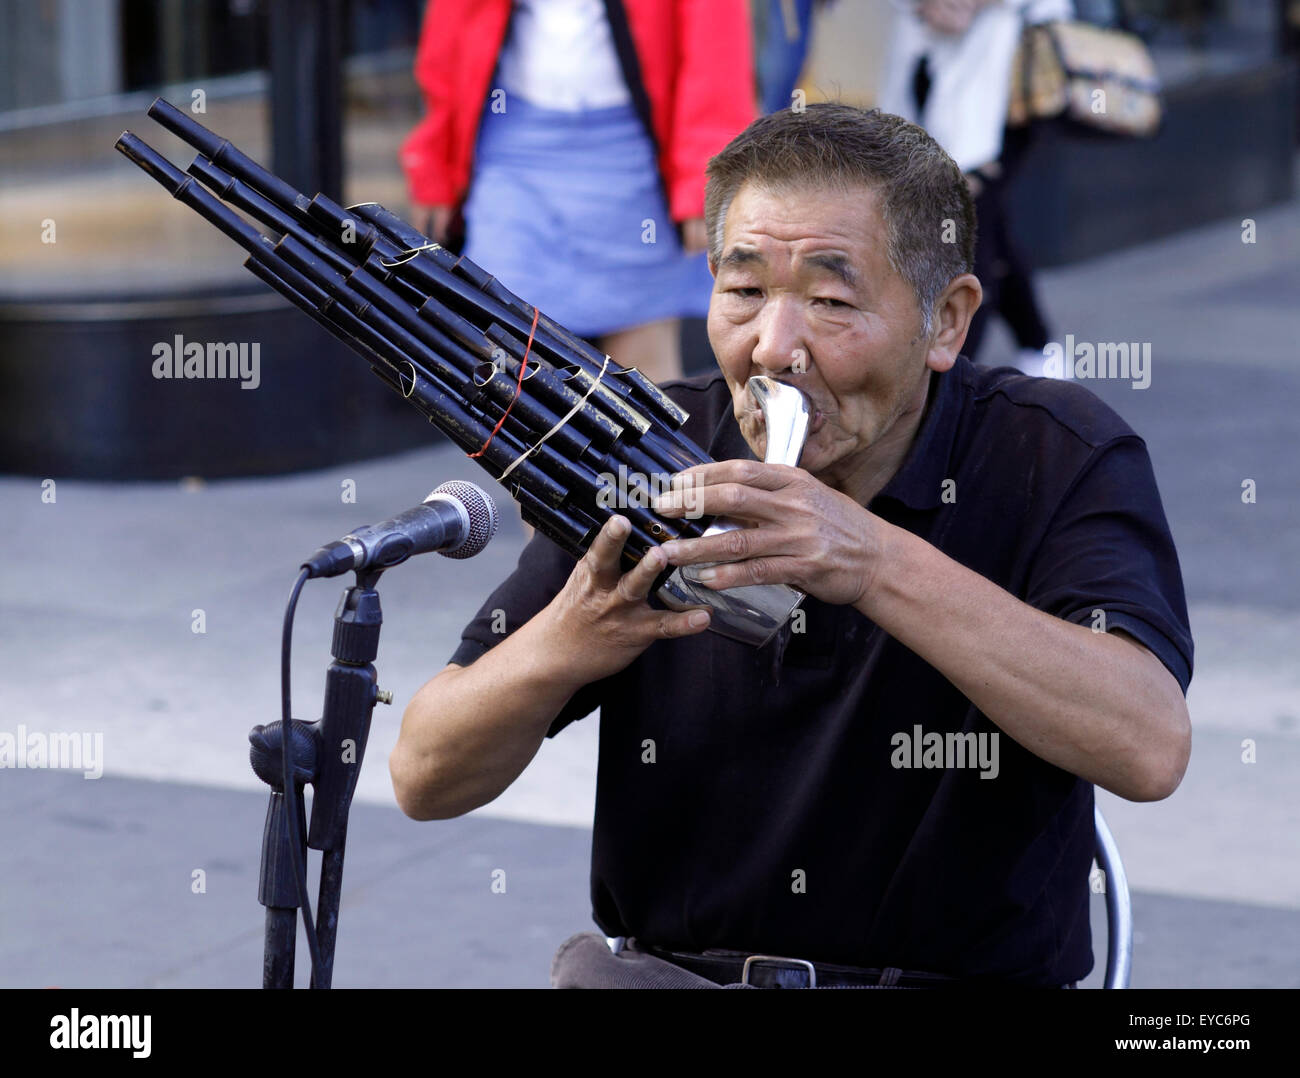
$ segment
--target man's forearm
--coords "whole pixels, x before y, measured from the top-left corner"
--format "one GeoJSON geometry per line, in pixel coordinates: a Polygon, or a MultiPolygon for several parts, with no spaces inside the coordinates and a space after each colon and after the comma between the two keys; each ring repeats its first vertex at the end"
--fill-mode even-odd
{"type": "Polygon", "coordinates": [[[605,523],[551,604],[467,668],[448,668],[424,686],[408,706],[390,764],[395,793],[402,811],[419,820],[461,815],[494,799],[519,775],[535,755],[552,721],[577,690],[622,670],[655,641],[698,634],[710,624],[708,614],[697,610],[678,612],[652,609],[646,601],[653,583],[668,562],[657,547],[640,558],[635,568],[622,572],[622,552],[632,526],[624,516],[614,514],[605,523]]]}
{"type": "Polygon", "coordinates": [[[404,713],[400,735],[389,762],[397,801],[407,815],[420,820],[442,819],[460,815],[493,800],[511,784],[535,756],[552,721],[580,685],[566,675],[566,662],[547,630],[545,610],[468,667],[449,667],[425,684],[413,698],[404,713]]]}
{"type": "Polygon", "coordinates": [[[1152,654],[1126,638],[1066,622],[1029,606],[907,531],[881,522],[887,532],[873,588],[855,607],[941,672],[1005,733],[1037,756],[1130,800],[1156,800],[1170,795],[1181,779],[1190,749],[1190,731],[1185,702],[1176,680],[1152,654]]]}

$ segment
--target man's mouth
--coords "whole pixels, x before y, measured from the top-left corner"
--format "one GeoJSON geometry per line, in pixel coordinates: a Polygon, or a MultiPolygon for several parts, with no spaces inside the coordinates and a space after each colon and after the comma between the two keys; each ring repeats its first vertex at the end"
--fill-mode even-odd
{"type": "MultiPolygon", "coordinates": [[[[805,392],[810,410],[810,419],[808,431],[809,436],[814,434],[824,426],[828,415],[817,406],[805,392]]],[[[750,406],[742,413],[743,417],[758,427],[763,427],[765,423],[765,417],[762,409],[750,406]]]]}

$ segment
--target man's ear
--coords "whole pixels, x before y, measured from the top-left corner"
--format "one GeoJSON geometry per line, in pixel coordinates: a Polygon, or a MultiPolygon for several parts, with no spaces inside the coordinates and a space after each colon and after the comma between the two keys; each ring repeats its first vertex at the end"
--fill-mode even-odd
{"type": "Polygon", "coordinates": [[[972,274],[966,273],[953,278],[937,300],[934,309],[932,336],[926,362],[932,370],[943,372],[952,368],[965,340],[972,320],[982,300],[982,289],[978,279],[972,274]]]}

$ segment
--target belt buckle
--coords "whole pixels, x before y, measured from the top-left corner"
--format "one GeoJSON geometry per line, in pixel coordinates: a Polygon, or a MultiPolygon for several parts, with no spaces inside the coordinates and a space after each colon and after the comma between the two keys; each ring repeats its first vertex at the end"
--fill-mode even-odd
{"type": "Polygon", "coordinates": [[[768,955],[749,955],[744,961],[741,984],[748,985],[752,964],[757,962],[785,964],[785,968],[793,968],[802,969],[806,974],[808,981],[807,988],[816,988],[816,974],[814,964],[808,960],[768,955]]]}

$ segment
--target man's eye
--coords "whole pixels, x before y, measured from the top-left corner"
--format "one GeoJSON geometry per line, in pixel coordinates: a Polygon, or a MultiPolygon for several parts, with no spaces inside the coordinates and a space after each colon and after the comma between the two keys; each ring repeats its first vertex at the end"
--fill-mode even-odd
{"type": "Polygon", "coordinates": [[[851,305],[839,299],[830,297],[816,297],[813,302],[834,307],[847,307],[851,305]]]}
{"type": "Polygon", "coordinates": [[[737,287],[728,290],[730,294],[743,298],[753,298],[761,295],[761,289],[754,287],[737,287]]]}

